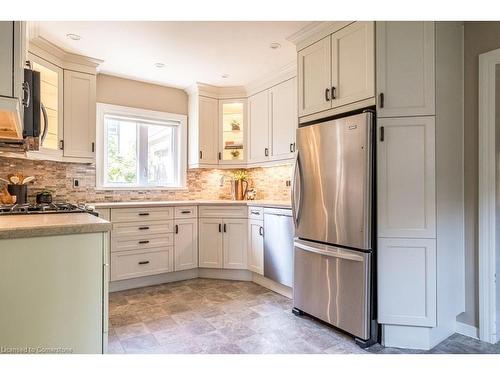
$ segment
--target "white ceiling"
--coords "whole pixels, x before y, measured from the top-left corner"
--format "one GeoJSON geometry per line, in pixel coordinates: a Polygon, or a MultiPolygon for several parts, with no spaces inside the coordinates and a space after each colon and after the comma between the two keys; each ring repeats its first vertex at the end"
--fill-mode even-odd
{"type": "Polygon", "coordinates": [[[105,60],[99,69],[100,72],[169,86],[184,88],[196,82],[200,82],[220,86],[234,86],[245,85],[294,61],[296,57],[295,46],[285,39],[309,23],[307,22],[158,22],[141,22],[96,21],[88,22],[45,21],[38,23],[40,35],[67,51],[105,60]],[[70,40],[67,36],[68,32],[82,36],[79,41],[70,40]],[[281,48],[274,50],[268,46],[273,42],[281,43],[281,48]],[[159,69],[153,65],[158,62],[164,63],[166,67],[159,69]],[[225,74],[229,74],[228,79],[221,78],[225,74]]]}

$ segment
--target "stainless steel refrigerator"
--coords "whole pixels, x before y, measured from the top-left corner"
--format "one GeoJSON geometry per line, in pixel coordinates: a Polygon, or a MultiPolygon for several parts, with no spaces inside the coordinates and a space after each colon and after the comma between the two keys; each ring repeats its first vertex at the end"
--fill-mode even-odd
{"type": "Polygon", "coordinates": [[[360,344],[369,344],[375,336],[372,327],[372,303],[373,221],[373,151],[372,134],[374,130],[373,112],[367,111],[359,114],[300,127],[297,131],[297,157],[294,174],[292,197],[293,218],[295,226],[293,301],[295,314],[307,313],[355,336],[360,344]]]}

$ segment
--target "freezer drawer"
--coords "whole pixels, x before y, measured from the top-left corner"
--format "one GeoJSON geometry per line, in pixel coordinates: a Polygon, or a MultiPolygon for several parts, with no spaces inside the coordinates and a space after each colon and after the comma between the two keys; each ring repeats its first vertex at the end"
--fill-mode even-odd
{"type": "Polygon", "coordinates": [[[333,325],[366,341],[370,336],[369,322],[370,318],[370,271],[371,253],[345,249],[313,243],[308,241],[296,240],[294,247],[294,274],[293,297],[294,307],[333,325]]]}

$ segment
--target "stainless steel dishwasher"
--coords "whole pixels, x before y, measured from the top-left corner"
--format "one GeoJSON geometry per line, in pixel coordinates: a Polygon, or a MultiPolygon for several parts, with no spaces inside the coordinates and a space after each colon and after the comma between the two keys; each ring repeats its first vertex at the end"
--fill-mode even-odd
{"type": "Polygon", "coordinates": [[[264,276],[281,284],[292,287],[293,283],[294,229],[291,210],[287,209],[264,208],[264,276]]]}

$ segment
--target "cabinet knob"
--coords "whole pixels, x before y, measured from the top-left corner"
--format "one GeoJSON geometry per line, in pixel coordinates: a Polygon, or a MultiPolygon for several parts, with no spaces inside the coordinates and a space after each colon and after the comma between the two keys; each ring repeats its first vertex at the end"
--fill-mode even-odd
{"type": "Polygon", "coordinates": [[[265,156],[269,156],[269,149],[267,148],[265,148],[265,153],[264,151],[265,155],[265,156]]]}

